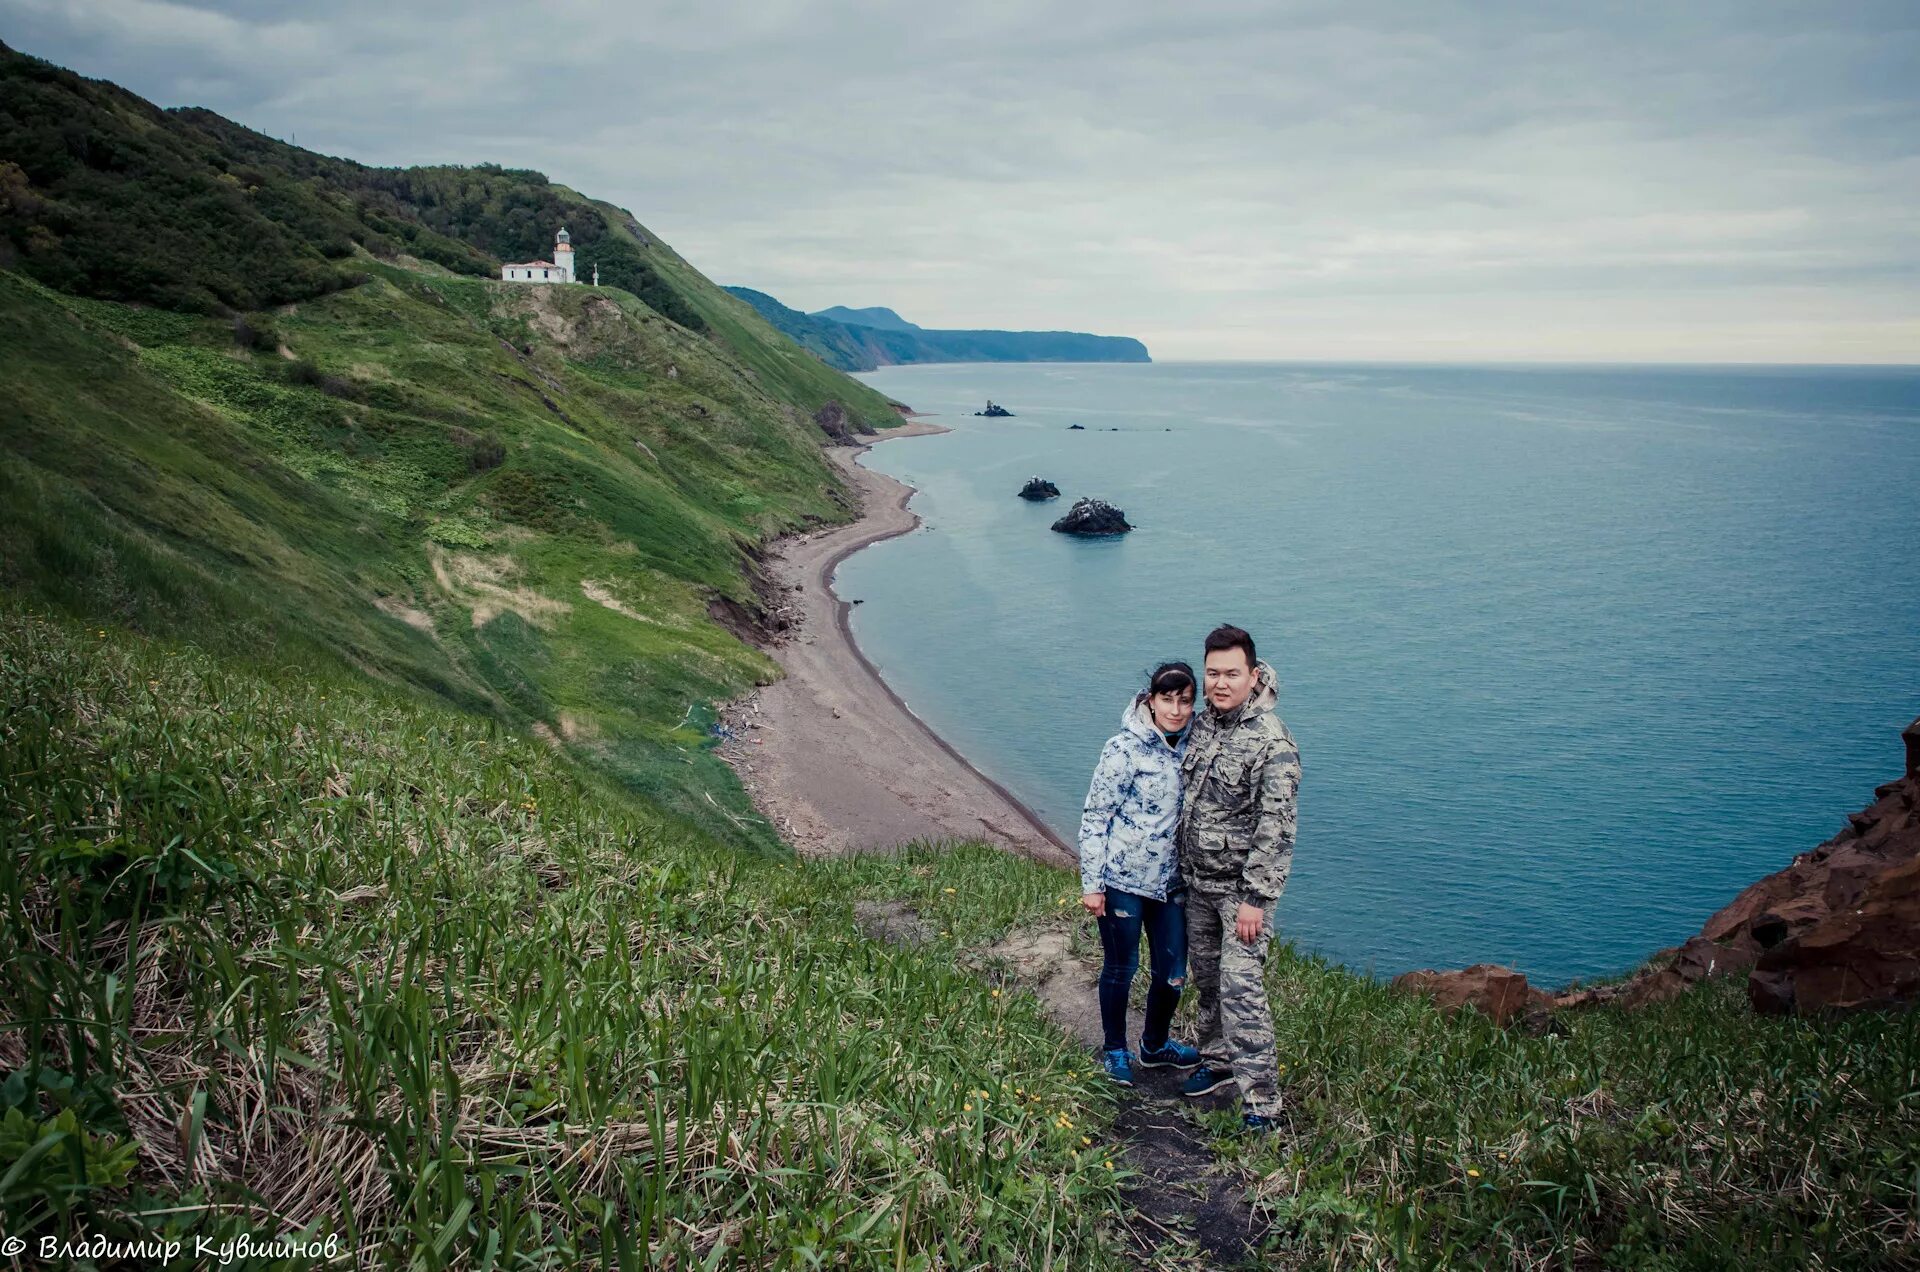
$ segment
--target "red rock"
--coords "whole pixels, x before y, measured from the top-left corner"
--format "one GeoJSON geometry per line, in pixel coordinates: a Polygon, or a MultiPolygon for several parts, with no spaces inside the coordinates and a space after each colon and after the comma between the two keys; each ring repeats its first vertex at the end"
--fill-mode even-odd
{"type": "Polygon", "coordinates": [[[1749,980],[1749,999],[1762,1012],[1806,1014],[1898,1005],[1920,997],[1920,855],[1887,868],[1870,882],[1857,908],[1832,914],[1826,921],[1764,953],[1749,980]]]}
{"type": "Polygon", "coordinates": [[[1631,979],[1617,994],[1623,1006],[1633,1008],[1672,999],[1696,982],[1715,976],[1722,976],[1744,971],[1752,965],[1759,952],[1759,947],[1750,941],[1724,945],[1697,934],[1673,953],[1671,960],[1631,979]]]}
{"type": "Polygon", "coordinates": [[[1462,970],[1442,971],[1423,969],[1402,974],[1391,981],[1392,988],[1412,993],[1422,993],[1431,997],[1436,1007],[1449,1015],[1464,1007],[1473,1007],[1501,1025],[1532,1010],[1546,1009],[1553,1004],[1550,996],[1529,986],[1525,975],[1512,969],[1490,964],[1477,964],[1462,970]]]}
{"type": "Polygon", "coordinates": [[[1444,1011],[1470,1004],[1503,1024],[1519,1015],[1530,1024],[1546,1020],[1550,1011],[1616,1002],[1631,1008],[1670,999],[1701,979],[1749,970],[1749,996],[1757,1009],[1774,1012],[1839,1010],[1920,1000],[1920,719],[1904,730],[1905,776],[1876,788],[1871,806],[1851,815],[1839,834],[1743,890],[1680,948],[1654,956],[1643,971],[1621,984],[1549,996],[1529,988],[1519,973],[1487,963],[1454,972],[1419,971],[1395,978],[1395,987],[1429,993],[1444,1011]]]}
{"type": "Polygon", "coordinates": [[[1809,852],[1798,855],[1789,866],[1749,886],[1704,924],[1700,935],[1735,946],[1753,943],[1768,949],[1815,930],[1835,914],[1858,905],[1873,880],[1891,866],[1920,856],[1920,719],[1902,733],[1907,752],[1907,775],[1877,788],[1873,805],[1851,815],[1841,833],[1809,852]]]}
{"type": "MultiPolygon", "coordinates": [[[[1807,891],[1786,899],[1754,917],[1749,925],[1748,931],[1762,947],[1769,948],[1815,926],[1829,915],[1829,909],[1824,898],[1825,872],[1817,880],[1822,886],[1820,891],[1807,891]]],[[[1814,881],[1809,879],[1807,886],[1811,887],[1814,881]]]]}

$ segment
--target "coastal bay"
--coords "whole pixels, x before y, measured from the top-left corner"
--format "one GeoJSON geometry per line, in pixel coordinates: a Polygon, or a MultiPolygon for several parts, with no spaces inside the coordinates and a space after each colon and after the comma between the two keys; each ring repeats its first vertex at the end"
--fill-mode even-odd
{"type": "Polygon", "coordinates": [[[1619,972],[1686,936],[1744,886],[1828,837],[1902,761],[1892,741],[1920,709],[1920,580],[1901,565],[1920,552],[1906,493],[1920,485],[1920,376],[1900,368],[1502,368],[1161,364],[1150,366],[916,367],[876,371],[866,381],[943,419],[966,416],[990,396],[1016,413],[939,438],[877,449],[867,462],[913,485],[930,530],[858,553],[839,572],[861,648],[927,722],[1063,834],[1071,833],[1094,759],[1143,670],[1162,657],[1199,658],[1199,637],[1221,620],[1253,629],[1283,678],[1280,708],[1304,751],[1300,848],[1279,923],[1300,946],[1373,974],[1498,960],[1549,984],[1619,972]],[[1113,499],[1140,529],[1115,540],[1071,541],[1046,527],[1080,495],[1113,499]],[[1032,475],[1057,482],[1063,498],[1034,505],[1015,496],[1032,475]]]}
{"type": "MultiPolygon", "coordinates": [[[[869,448],[838,448],[832,455],[860,499],[862,515],[851,523],[781,541],[767,563],[775,583],[789,591],[797,624],[771,651],[784,677],[731,706],[725,716],[732,736],[720,749],[761,811],[799,852],[816,855],[891,849],[912,842],[983,840],[1050,864],[1067,865],[1073,857],[1060,838],[1002,786],[982,774],[924,723],[882,679],[855,643],[848,620],[849,602],[835,594],[833,582],[839,563],[866,546],[912,532],[921,522],[908,506],[913,489],[857,461],[869,448]]],[[[881,434],[881,442],[948,432],[941,426],[915,420],[881,434]]]]}

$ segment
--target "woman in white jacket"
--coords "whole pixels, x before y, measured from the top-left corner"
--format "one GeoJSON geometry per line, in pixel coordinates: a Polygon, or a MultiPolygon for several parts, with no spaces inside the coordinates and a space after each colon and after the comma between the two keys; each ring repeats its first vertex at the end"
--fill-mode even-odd
{"type": "Polygon", "coordinates": [[[1186,976],[1184,891],[1175,856],[1175,832],[1181,807],[1180,762],[1193,712],[1196,682],[1190,665],[1176,661],[1154,669],[1145,691],[1134,696],[1123,715],[1121,731],[1104,746],[1085,804],[1079,836],[1083,907],[1098,919],[1105,956],[1098,989],[1104,1032],[1102,1062],[1113,1081],[1132,1085],[1132,1058],[1127,1045],[1126,1014],[1143,932],[1149,941],[1150,979],[1139,1058],[1142,1067],[1191,1067],[1199,1062],[1197,1050],[1168,1038],[1168,1028],[1186,976]]]}

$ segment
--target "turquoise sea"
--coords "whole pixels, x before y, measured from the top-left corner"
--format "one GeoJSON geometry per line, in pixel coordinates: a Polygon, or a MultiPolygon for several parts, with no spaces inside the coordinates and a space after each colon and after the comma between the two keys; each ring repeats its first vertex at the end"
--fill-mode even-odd
{"type": "Polygon", "coordinates": [[[1249,627],[1283,679],[1280,709],[1305,756],[1299,845],[1279,927],[1302,947],[1375,974],[1488,960],[1514,964],[1542,983],[1618,972],[1685,936],[1743,886],[1829,836],[1903,765],[1899,730],[1920,713],[1920,368],[1565,368],[1157,364],[1149,365],[951,365],[884,369],[863,378],[956,431],[878,445],[864,461],[917,487],[922,530],[856,554],[838,572],[859,642],[904,699],[980,768],[1008,786],[1071,842],[1095,756],[1149,665],[1171,655],[1198,662],[1202,635],[1221,620],[1249,627]],[[1047,527],[1081,493],[1116,501],[1139,529],[1115,541],[1075,541],[1047,527]],[[1014,494],[1035,473],[1058,483],[1062,500],[1030,506],[1014,494]],[[1013,420],[971,417],[989,396],[1017,413],[1013,420]]]}

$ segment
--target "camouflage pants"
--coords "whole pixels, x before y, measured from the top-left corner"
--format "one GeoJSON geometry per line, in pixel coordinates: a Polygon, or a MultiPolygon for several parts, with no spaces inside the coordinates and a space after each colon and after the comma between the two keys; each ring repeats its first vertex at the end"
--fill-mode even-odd
{"type": "Polygon", "coordinates": [[[1211,1067],[1231,1070],[1241,1092],[1245,1112],[1272,1115],[1281,1111],[1273,1023],[1263,976],[1272,930],[1270,907],[1258,938],[1251,944],[1242,943],[1234,932],[1240,901],[1238,893],[1220,894],[1190,888],[1187,906],[1189,979],[1198,996],[1199,1047],[1203,1061],[1211,1067]]]}

